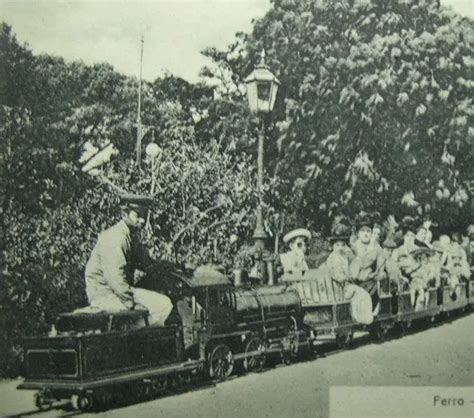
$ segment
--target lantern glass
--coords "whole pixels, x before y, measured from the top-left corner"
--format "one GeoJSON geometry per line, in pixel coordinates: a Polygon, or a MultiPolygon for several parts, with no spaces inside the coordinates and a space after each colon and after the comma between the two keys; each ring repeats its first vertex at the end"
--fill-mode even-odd
{"type": "Polygon", "coordinates": [[[266,102],[270,102],[271,84],[271,82],[263,81],[264,82],[260,81],[261,82],[257,82],[257,90],[258,100],[261,101],[266,102]]]}
{"type": "Polygon", "coordinates": [[[249,107],[251,111],[258,111],[258,102],[257,83],[254,81],[247,83],[246,88],[247,86],[247,95],[249,107]]]}
{"type": "Polygon", "coordinates": [[[277,95],[279,87],[279,84],[275,82],[274,81],[271,85],[271,92],[269,102],[269,111],[272,111],[274,107],[276,100],[277,95]]]}

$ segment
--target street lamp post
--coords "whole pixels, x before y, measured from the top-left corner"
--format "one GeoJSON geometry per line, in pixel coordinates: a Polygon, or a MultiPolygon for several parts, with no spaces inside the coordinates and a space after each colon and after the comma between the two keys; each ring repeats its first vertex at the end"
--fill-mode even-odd
{"type": "MultiPolygon", "coordinates": [[[[157,178],[157,169],[159,160],[162,154],[162,150],[156,143],[152,142],[147,145],[145,151],[147,156],[151,161],[151,182],[150,195],[152,198],[155,192],[157,178]]],[[[152,232],[150,220],[152,214],[148,210],[146,224],[146,229],[151,236],[152,232]]]]}
{"type": "MultiPolygon", "coordinates": [[[[244,81],[247,88],[247,95],[250,110],[262,117],[272,111],[274,106],[278,90],[280,83],[274,74],[270,72],[269,68],[265,63],[265,51],[263,50],[261,54],[261,58],[260,62],[244,81]]],[[[265,244],[267,236],[263,226],[262,204],[263,188],[263,173],[264,147],[265,133],[263,128],[259,132],[258,143],[257,166],[257,184],[258,202],[256,214],[256,224],[253,237],[255,242],[255,249],[263,251],[265,248],[265,244]]]]}

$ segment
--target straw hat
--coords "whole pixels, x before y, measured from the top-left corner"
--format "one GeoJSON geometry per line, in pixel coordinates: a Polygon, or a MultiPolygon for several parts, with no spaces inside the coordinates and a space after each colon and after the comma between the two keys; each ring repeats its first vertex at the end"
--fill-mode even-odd
{"type": "Polygon", "coordinates": [[[283,241],[284,243],[288,243],[294,239],[298,237],[303,237],[307,239],[311,239],[311,235],[310,231],[304,228],[299,228],[293,230],[289,232],[283,237],[283,241]]]}

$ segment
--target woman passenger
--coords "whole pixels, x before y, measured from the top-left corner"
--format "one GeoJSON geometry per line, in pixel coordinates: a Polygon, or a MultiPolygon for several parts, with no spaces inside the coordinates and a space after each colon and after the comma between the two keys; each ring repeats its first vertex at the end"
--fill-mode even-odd
{"type": "Polygon", "coordinates": [[[418,268],[417,264],[412,256],[411,252],[419,247],[415,244],[416,232],[416,220],[408,215],[401,220],[401,227],[403,235],[403,244],[392,252],[392,260],[397,263],[403,275],[407,277],[415,270],[418,268]]]}
{"type": "Polygon", "coordinates": [[[353,253],[349,247],[351,229],[345,219],[340,219],[332,226],[332,235],[327,239],[331,242],[332,251],[325,263],[324,267],[330,280],[342,291],[343,299],[351,301],[351,309],[353,320],[358,323],[365,324],[373,323],[372,303],[370,295],[365,289],[352,283],[349,268],[350,262],[353,257],[353,253]]]}

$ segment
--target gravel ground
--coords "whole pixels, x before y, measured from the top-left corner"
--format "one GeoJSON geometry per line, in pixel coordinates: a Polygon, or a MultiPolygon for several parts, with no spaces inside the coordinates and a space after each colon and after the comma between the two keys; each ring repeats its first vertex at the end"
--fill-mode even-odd
{"type": "MultiPolygon", "coordinates": [[[[474,340],[474,315],[471,314],[400,338],[394,338],[380,344],[365,344],[348,351],[329,353],[326,357],[287,366],[281,366],[259,373],[234,378],[216,385],[210,385],[184,393],[96,414],[85,414],[82,416],[147,417],[165,417],[169,418],[188,417],[216,418],[225,417],[313,417],[327,417],[329,413],[328,388],[333,385],[396,386],[474,386],[474,358],[473,354],[474,340]]],[[[47,412],[37,413],[33,406],[33,394],[29,392],[14,390],[20,380],[0,382],[0,415],[46,416],[77,415],[66,404],[47,412]]]]}

